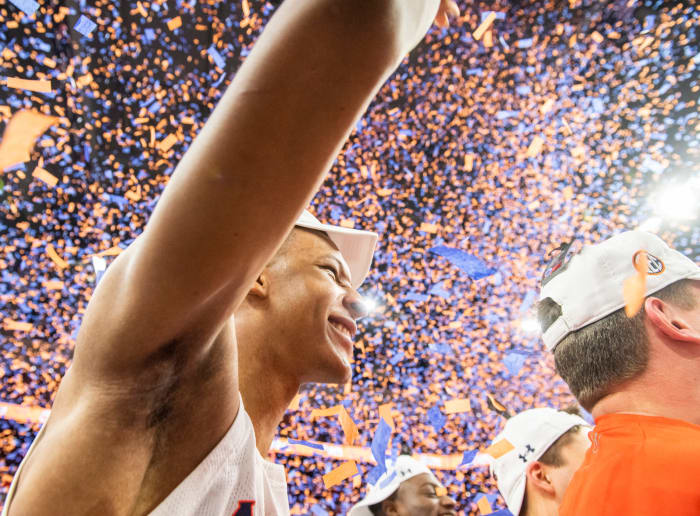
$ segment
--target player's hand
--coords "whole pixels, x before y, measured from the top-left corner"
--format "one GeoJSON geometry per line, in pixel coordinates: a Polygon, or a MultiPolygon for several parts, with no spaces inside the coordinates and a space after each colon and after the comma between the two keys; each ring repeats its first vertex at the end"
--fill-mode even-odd
{"type": "Polygon", "coordinates": [[[443,28],[448,27],[450,18],[455,18],[460,15],[460,11],[455,0],[441,0],[439,8],[436,16],[434,22],[438,27],[443,28]]]}

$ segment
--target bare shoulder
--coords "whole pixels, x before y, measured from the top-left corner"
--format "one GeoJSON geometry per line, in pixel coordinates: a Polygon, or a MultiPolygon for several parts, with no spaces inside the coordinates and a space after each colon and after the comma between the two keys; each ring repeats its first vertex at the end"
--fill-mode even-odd
{"type": "Polygon", "coordinates": [[[104,514],[148,514],[198,465],[223,437],[237,415],[239,400],[230,348],[236,343],[232,324],[226,326],[206,356],[186,364],[178,363],[177,353],[163,363],[154,360],[153,368],[127,377],[101,382],[85,381],[72,369],[66,374],[41,437],[23,466],[10,514],[104,514]],[[78,490],[86,496],[65,496],[78,490]]]}

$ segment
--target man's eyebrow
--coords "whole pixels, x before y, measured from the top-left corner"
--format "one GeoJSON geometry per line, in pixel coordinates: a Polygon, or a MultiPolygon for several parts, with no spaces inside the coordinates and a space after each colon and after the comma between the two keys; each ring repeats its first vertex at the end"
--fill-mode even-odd
{"type": "Polygon", "coordinates": [[[333,260],[338,266],[342,277],[349,282],[350,280],[350,273],[346,265],[339,259],[334,255],[329,253],[329,254],[324,255],[324,257],[333,260]]]}

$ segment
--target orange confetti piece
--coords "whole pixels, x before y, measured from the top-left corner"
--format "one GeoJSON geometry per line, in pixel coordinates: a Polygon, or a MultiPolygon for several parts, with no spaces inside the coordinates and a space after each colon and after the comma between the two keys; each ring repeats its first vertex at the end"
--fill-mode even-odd
{"type": "Polygon", "coordinates": [[[437,488],[436,486],[435,492],[436,496],[441,497],[446,496],[447,494],[447,489],[443,486],[438,486],[437,488]]]}
{"type": "Polygon", "coordinates": [[[295,411],[299,409],[299,405],[301,396],[298,392],[289,404],[288,410],[290,410],[295,411]]]}
{"type": "Polygon", "coordinates": [[[46,248],[46,254],[54,263],[59,269],[63,269],[68,267],[68,263],[59,256],[52,244],[48,244],[46,248]]]}
{"type": "Polygon", "coordinates": [[[489,48],[493,46],[493,30],[489,29],[490,30],[487,30],[483,37],[483,42],[485,47],[489,48]]]}
{"type": "Polygon", "coordinates": [[[471,411],[471,407],[469,399],[464,398],[462,399],[454,399],[445,402],[443,413],[448,414],[462,413],[471,411]]]}
{"type": "Polygon", "coordinates": [[[52,90],[51,81],[39,79],[34,80],[8,77],[5,84],[9,87],[38,92],[51,92],[52,90]]]}
{"type": "Polygon", "coordinates": [[[49,172],[42,168],[36,167],[32,174],[33,177],[38,179],[50,186],[53,187],[58,183],[58,178],[49,172]]]}
{"type": "Polygon", "coordinates": [[[49,280],[44,282],[43,281],[43,286],[48,290],[59,290],[63,289],[64,284],[62,281],[58,280],[49,280]]]}
{"type": "Polygon", "coordinates": [[[322,417],[339,416],[340,423],[345,435],[345,444],[349,445],[353,445],[359,434],[358,428],[343,405],[337,405],[332,407],[324,409],[313,409],[311,415],[312,419],[322,417]]]}
{"type": "Polygon", "coordinates": [[[52,125],[58,121],[58,117],[47,116],[37,111],[29,110],[22,110],[13,115],[5,129],[3,137],[0,143],[0,171],[9,166],[29,160],[31,151],[37,138],[43,133],[52,125]]]}
{"type": "Polygon", "coordinates": [[[484,453],[489,455],[496,459],[500,457],[514,449],[514,447],[507,439],[503,439],[491,445],[486,449],[484,453]]]}
{"type": "Polygon", "coordinates": [[[452,329],[456,329],[462,327],[462,323],[459,321],[453,321],[449,323],[448,328],[452,329]]]}
{"type": "Polygon", "coordinates": [[[526,152],[526,157],[530,158],[534,157],[539,154],[543,147],[544,141],[540,136],[535,136],[529,146],[526,152]]]}
{"type": "Polygon", "coordinates": [[[467,154],[464,158],[464,167],[465,171],[470,172],[473,170],[474,158],[475,157],[471,154],[467,154]]]}
{"type": "Polygon", "coordinates": [[[147,18],[148,16],[148,14],[145,9],[141,3],[142,2],[137,2],[137,11],[143,16],[141,17],[147,18]]]}
{"type": "Polygon", "coordinates": [[[492,507],[487,497],[486,496],[482,496],[477,503],[477,506],[480,512],[480,514],[485,515],[491,514],[493,511],[492,507]]]}
{"type": "Polygon", "coordinates": [[[480,40],[481,38],[491,25],[496,18],[496,12],[491,12],[483,21],[475,31],[474,30],[473,36],[476,41],[480,40]]]}
{"type": "Polygon", "coordinates": [[[166,138],[161,141],[158,146],[158,149],[164,152],[167,152],[177,141],[177,136],[173,134],[169,134],[166,138]]]}
{"type": "Polygon", "coordinates": [[[635,264],[636,274],[625,279],[623,285],[623,298],[625,302],[625,312],[628,318],[634,317],[640,310],[644,302],[646,290],[646,282],[648,262],[648,258],[646,252],[638,252],[639,259],[635,264]]]}
{"type": "Polygon", "coordinates": [[[425,223],[422,223],[419,229],[419,231],[421,231],[429,233],[436,233],[438,230],[438,225],[424,222],[425,223]]]}
{"type": "Polygon", "coordinates": [[[250,16],[250,8],[249,4],[247,0],[242,0],[242,9],[244,17],[247,18],[250,16]]]}
{"type": "Polygon", "coordinates": [[[393,189],[378,189],[376,192],[378,196],[383,197],[385,197],[390,195],[393,193],[393,189]]]}
{"type": "Polygon", "coordinates": [[[490,401],[495,408],[496,410],[503,411],[507,411],[506,407],[492,396],[489,393],[487,396],[490,401]]]}
{"type": "Polygon", "coordinates": [[[551,110],[555,103],[555,99],[550,98],[546,100],[544,104],[540,107],[540,113],[544,115],[545,114],[549,112],[551,110]]]}
{"type": "Polygon", "coordinates": [[[112,256],[116,256],[120,254],[124,251],[123,249],[117,246],[113,246],[113,247],[90,256],[89,258],[92,259],[92,257],[112,256]]]}
{"type": "Polygon", "coordinates": [[[345,219],[341,221],[339,225],[342,227],[349,228],[351,229],[355,227],[355,223],[353,220],[349,219],[345,219]]]}
{"type": "Polygon", "coordinates": [[[388,424],[392,431],[395,429],[392,413],[391,412],[393,407],[393,403],[388,403],[380,405],[378,408],[380,419],[384,419],[387,424],[388,424]]]}
{"type": "Polygon", "coordinates": [[[346,479],[359,473],[356,463],[353,461],[348,461],[335,468],[323,476],[323,481],[326,488],[330,488],[340,483],[346,479]]]}
{"type": "Polygon", "coordinates": [[[595,42],[599,44],[603,42],[604,40],[604,38],[599,32],[595,31],[591,34],[591,37],[595,42]]]}
{"type": "Polygon", "coordinates": [[[29,322],[25,322],[15,321],[8,318],[3,320],[4,328],[8,331],[19,331],[28,332],[33,329],[33,325],[29,322]]]}
{"type": "Polygon", "coordinates": [[[182,26],[182,21],[180,16],[176,16],[178,17],[173,18],[167,22],[167,26],[170,31],[174,30],[182,26]]]}

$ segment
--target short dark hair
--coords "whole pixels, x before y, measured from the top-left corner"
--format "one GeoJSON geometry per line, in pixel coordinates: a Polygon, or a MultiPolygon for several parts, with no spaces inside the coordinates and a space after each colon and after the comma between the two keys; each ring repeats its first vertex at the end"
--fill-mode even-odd
{"type": "Polygon", "coordinates": [[[392,501],[396,499],[398,495],[398,487],[394,492],[379,503],[368,506],[369,511],[375,516],[384,516],[383,503],[386,501],[392,501]]]}
{"type": "MultiPolygon", "coordinates": [[[[584,408],[590,411],[595,404],[608,394],[617,386],[640,375],[647,367],[649,357],[648,338],[645,330],[644,321],[646,317],[643,306],[639,313],[629,319],[622,308],[599,320],[567,335],[556,347],[554,353],[556,370],[568,385],[571,391],[584,408]]],[[[653,294],[653,296],[685,309],[694,308],[695,302],[690,289],[692,280],[679,280],[653,294]]],[[[538,317],[543,332],[561,315],[561,307],[550,298],[546,298],[538,304],[538,317]]]]}

